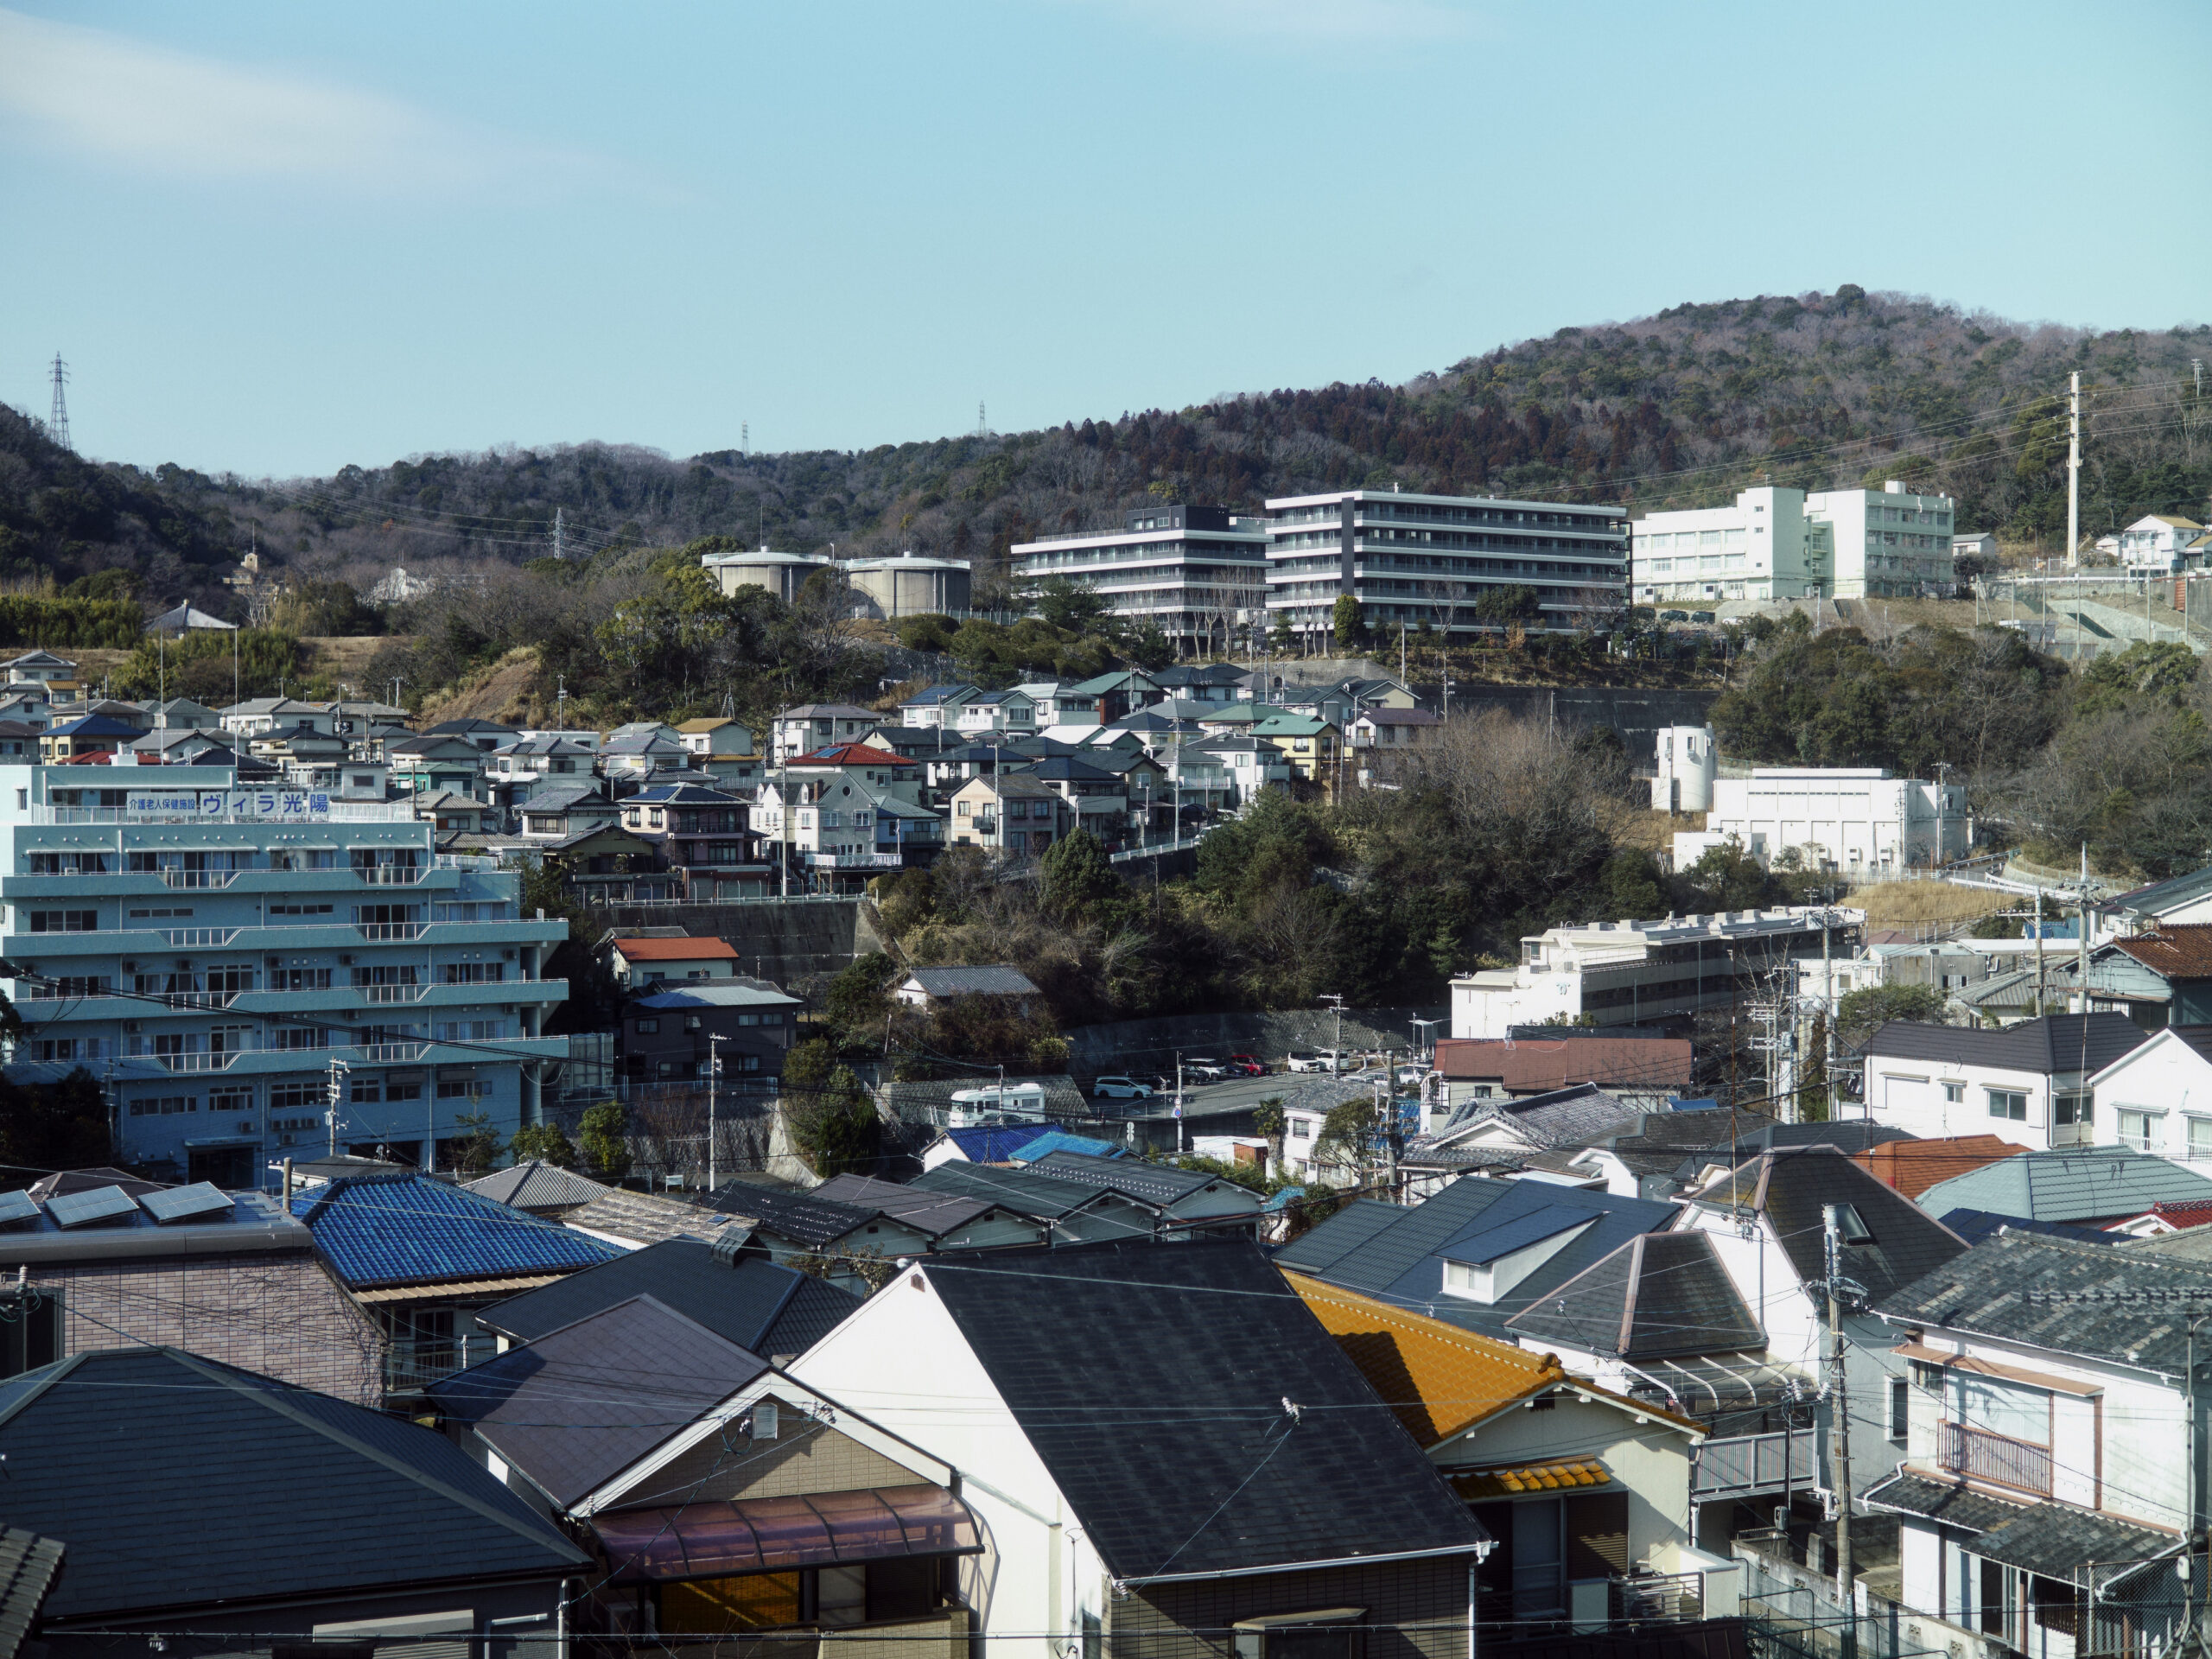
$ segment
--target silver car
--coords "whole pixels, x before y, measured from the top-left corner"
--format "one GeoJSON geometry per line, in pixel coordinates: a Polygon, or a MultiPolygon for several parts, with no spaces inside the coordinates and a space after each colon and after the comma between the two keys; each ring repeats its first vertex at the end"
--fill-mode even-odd
{"type": "Polygon", "coordinates": [[[1156,1091],[1152,1084],[1127,1075],[1108,1075],[1095,1078],[1092,1093],[1094,1098],[1151,1098],[1156,1091]]]}

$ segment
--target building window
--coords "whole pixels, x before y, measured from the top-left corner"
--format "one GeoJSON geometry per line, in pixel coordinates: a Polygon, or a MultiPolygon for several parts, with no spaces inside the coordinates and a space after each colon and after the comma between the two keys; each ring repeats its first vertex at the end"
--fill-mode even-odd
{"type": "Polygon", "coordinates": [[[2191,1116],[2188,1120],[2187,1157],[2192,1160],[2212,1160],[2212,1118],[2191,1116]]]}
{"type": "Polygon", "coordinates": [[[1942,1085],[1943,1098],[1947,1103],[1961,1103],[1964,1098],[1965,1085],[1959,1082],[1944,1082],[1942,1085]]]}
{"type": "Polygon", "coordinates": [[[2120,1143],[2139,1152],[2158,1152],[2164,1142],[2163,1112],[2122,1107],[2118,1111],[2117,1128],[2120,1143]]]}
{"type": "Polygon", "coordinates": [[[658,1019],[655,1018],[642,1018],[634,1021],[634,1030],[637,1034],[653,1034],[658,1033],[659,1027],[658,1019]]]}
{"type": "Polygon", "coordinates": [[[2023,1091],[1986,1090],[1986,1094],[1989,1116],[2012,1121],[2024,1121],[2027,1114],[2027,1095],[2023,1091]]]}
{"type": "Polygon", "coordinates": [[[2089,1125],[2093,1117],[2093,1096],[2087,1090],[2069,1090],[2054,1093],[2053,1122],[2056,1125],[2089,1125]]]}
{"type": "Polygon", "coordinates": [[[1909,1433],[1910,1384],[1906,1378],[1897,1377],[1891,1380],[1889,1386],[1889,1439],[1901,1445],[1907,1440],[1909,1433]]]}

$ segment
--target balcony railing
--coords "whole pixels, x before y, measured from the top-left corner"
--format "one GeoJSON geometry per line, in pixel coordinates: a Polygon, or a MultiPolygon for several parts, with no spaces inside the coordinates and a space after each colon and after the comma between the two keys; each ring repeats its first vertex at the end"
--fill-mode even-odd
{"type": "Polygon", "coordinates": [[[1703,1618],[1704,1576],[1699,1572],[1670,1574],[1638,1574],[1611,1581],[1610,1616],[1615,1622],[1662,1620],[1693,1621],[1703,1618]]]}
{"type": "Polygon", "coordinates": [[[419,867],[397,865],[380,867],[353,867],[352,873],[364,883],[374,886],[400,886],[417,884],[423,880],[427,871],[419,867]]]}
{"type": "Polygon", "coordinates": [[[373,943],[412,941],[421,938],[427,925],[419,922],[378,924],[354,924],[355,929],[364,940],[373,943]]]}
{"type": "Polygon", "coordinates": [[[392,1340],[387,1349],[385,1370],[385,1387],[387,1393],[404,1394],[418,1392],[444,1377],[496,1357],[497,1339],[485,1335],[445,1338],[392,1340]]]}
{"type": "Polygon", "coordinates": [[[358,988],[365,1002],[374,1004],[410,1003],[421,1001],[432,988],[427,984],[386,983],[365,985],[358,988]]]}
{"type": "Polygon", "coordinates": [[[1816,1431],[1808,1427],[1757,1434],[1706,1440],[1694,1452],[1690,1486],[1694,1501],[1741,1497],[1816,1484],[1816,1431]]]}
{"type": "Polygon", "coordinates": [[[242,872],[234,869],[220,870],[164,869],[158,872],[164,885],[173,889],[193,890],[210,890],[226,888],[232,885],[242,872]]]}
{"type": "Polygon", "coordinates": [[[432,1046],[429,1041],[412,1040],[334,1046],[330,1052],[345,1064],[365,1065],[410,1064],[422,1060],[432,1046]]]}
{"type": "Polygon", "coordinates": [[[227,947],[242,930],[236,928],[193,928],[161,930],[172,949],[191,948],[206,949],[227,947]]]}
{"type": "Polygon", "coordinates": [[[2050,1449],[1946,1421],[1939,1425],[1939,1463],[1946,1471],[2006,1485],[2047,1497],[2052,1494],[2052,1464],[2050,1449]]]}
{"type": "Polygon", "coordinates": [[[240,1048],[212,1052],[157,1053],[150,1057],[156,1063],[171,1073],[184,1074],[218,1072],[229,1069],[246,1050],[240,1048]]]}

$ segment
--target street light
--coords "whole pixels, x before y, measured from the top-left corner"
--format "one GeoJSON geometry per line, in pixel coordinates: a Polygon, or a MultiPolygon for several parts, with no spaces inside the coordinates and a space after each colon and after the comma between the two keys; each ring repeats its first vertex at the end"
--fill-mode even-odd
{"type": "Polygon", "coordinates": [[[716,1091],[721,1068],[718,1049],[721,1043],[728,1039],[722,1033],[710,1033],[708,1039],[709,1050],[709,1086],[708,1138],[708,1191],[713,1193],[718,1183],[718,1169],[716,1159],[716,1091]]]}
{"type": "Polygon", "coordinates": [[[1324,994],[1317,999],[1334,1005],[1335,1020],[1331,1056],[1331,1075],[1337,1075],[1342,1070],[1341,1019],[1344,997],[1339,994],[1324,994]]]}

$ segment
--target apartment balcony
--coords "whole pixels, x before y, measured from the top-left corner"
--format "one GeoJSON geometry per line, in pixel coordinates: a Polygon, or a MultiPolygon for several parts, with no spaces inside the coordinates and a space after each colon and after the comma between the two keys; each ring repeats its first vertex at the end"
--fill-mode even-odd
{"type": "Polygon", "coordinates": [[[1938,1463],[1948,1472],[2004,1485],[2045,1497],[2052,1496],[2052,1456],[2050,1449],[1946,1421],[1939,1424],[1938,1463]]]}
{"type": "Polygon", "coordinates": [[[384,1387],[387,1394],[407,1395],[420,1393],[432,1384],[468,1367],[488,1361],[499,1352],[497,1338],[487,1335],[413,1340],[394,1338],[386,1346],[384,1387]]]}
{"type": "Polygon", "coordinates": [[[350,873],[359,883],[377,887],[413,886],[421,884],[430,873],[426,868],[414,866],[395,865],[378,867],[352,867],[350,873]]]}
{"type": "Polygon", "coordinates": [[[348,988],[356,991],[361,1001],[371,1006],[416,1003],[422,1001],[435,988],[428,983],[382,983],[348,988]]]}
{"type": "Polygon", "coordinates": [[[1744,1497],[1812,1488],[1817,1484],[1817,1434],[1815,1429],[1807,1427],[1756,1434],[1705,1440],[1694,1450],[1691,1473],[1691,1494],[1694,1503],[1744,1497]]]}
{"type": "Polygon", "coordinates": [[[164,887],[173,890],[218,890],[229,887],[244,873],[235,869],[216,870],[166,869],[156,872],[164,887]]]}
{"type": "Polygon", "coordinates": [[[221,1072],[229,1071],[246,1051],[240,1049],[227,1049],[223,1051],[165,1053],[130,1058],[149,1058],[163,1071],[178,1075],[221,1072]]]}

